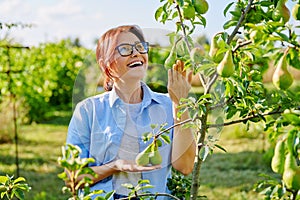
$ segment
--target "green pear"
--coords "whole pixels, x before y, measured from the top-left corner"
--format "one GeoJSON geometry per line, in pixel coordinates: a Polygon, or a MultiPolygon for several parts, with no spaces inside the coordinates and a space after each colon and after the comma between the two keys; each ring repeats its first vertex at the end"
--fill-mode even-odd
{"type": "Polygon", "coordinates": [[[292,10],[292,16],[293,16],[295,20],[300,20],[300,4],[298,3],[299,4],[295,4],[292,10]]]}
{"type": "Polygon", "coordinates": [[[286,54],[285,56],[284,54],[280,59],[276,67],[276,70],[274,71],[272,79],[273,83],[277,89],[280,89],[285,90],[289,88],[292,84],[293,82],[293,78],[289,72],[287,68],[286,54]]]}
{"type": "Polygon", "coordinates": [[[287,148],[289,152],[293,152],[294,150],[294,146],[296,135],[296,134],[298,134],[293,131],[289,131],[287,137],[287,148]]]}
{"type": "Polygon", "coordinates": [[[162,157],[158,149],[156,141],[154,141],[154,145],[153,147],[155,148],[151,148],[150,159],[150,163],[153,165],[158,165],[162,163],[162,157]]]}
{"type": "Polygon", "coordinates": [[[290,12],[288,8],[287,8],[285,4],[285,0],[279,0],[272,14],[272,17],[274,21],[280,21],[281,17],[282,18],[284,23],[288,22],[290,18],[290,12]]]}
{"type": "Polygon", "coordinates": [[[153,156],[151,157],[150,158],[150,163],[153,165],[158,165],[162,163],[162,157],[159,151],[158,150],[153,152],[153,156]]]}
{"type": "Polygon", "coordinates": [[[299,190],[300,188],[300,167],[298,166],[297,165],[296,159],[291,152],[289,152],[286,157],[284,168],[283,176],[282,178],[287,188],[295,190],[299,190]]]}
{"type": "Polygon", "coordinates": [[[197,64],[201,63],[203,60],[204,51],[203,49],[199,47],[196,47],[192,49],[190,53],[191,61],[197,64]]]}
{"type": "Polygon", "coordinates": [[[283,174],[284,169],[285,155],[285,142],[282,140],[281,140],[276,143],[274,151],[274,154],[272,158],[271,165],[272,170],[277,173],[282,174],[283,174]]]}
{"type": "Polygon", "coordinates": [[[141,166],[145,166],[149,164],[150,162],[149,157],[150,151],[151,153],[151,148],[152,144],[150,145],[145,149],[137,155],[135,161],[137,165],[141,166]]]}
{"type": "Polygon", "coordinates": [[[222,60],[218,65],[217,68],[217,73],[222,77],[228,77],[230,76],[234,73],[235,69],[234,62],[233,64],[232,51],[230,50],[228,50],[225,54],[224,58],[222,60]]]}
{"type": "Polygon", "coordinates": [[[194,6],[188,3],[185,3],[182,9],[183,9],[183,17],[188,20],[191,19],[193,19],[195,16],[195,10],[194,6]]]}
{"type": "Polygon", "coordinates": [[[208,11],[209,7],[209,5],[207,1],[205,0],[194,0],[194,5],[195,9],[198,14],[204,14],[208,11]]]}
{"type": "Polygon", "coordinates": [[[177,56],[176,52],[175,51],[175,45],[174,45],[171,50],[169,54],[164,63],[165,68],[167,69],[171,69],[173,65],[174,64],[175,64],[177,56]]]}
{"type": "Polygon", "coordinates": [[[209,56],[212,58],[215,63],[219,63],[223,58],[224,55],[222,54],[218,54],[218,51],[220,48],[218,44],[218,35],[221,33],[216,33],[218,34],[215,34],[211,40],[210,48],[209,52],[209,56]]]}

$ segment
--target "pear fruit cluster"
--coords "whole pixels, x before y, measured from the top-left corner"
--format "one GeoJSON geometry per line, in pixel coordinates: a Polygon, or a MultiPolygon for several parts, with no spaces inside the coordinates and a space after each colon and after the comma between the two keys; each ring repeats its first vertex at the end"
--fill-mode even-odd
{"type": "Polygon", "coordinates": [[[295,141],[291,141],[295,138],[295,132],[289,132],[287,137],[286,139],[282,139],[277,142],[274,150],[274,154],[272,158],[271,165],[272,170],[278,174],[282,174],[282,178],[283,182],[288,189],[293,190],[299,190],[300,188],[300,166],[297,165],[296,156],[294,155],[294,151],[292,147],[295,141]]]}
{"type": "Polygon", "coordinates": [[[187,20],[194,19],[196,14],[202,15],[203,14],[207,13],[208,9],[209,9],[209,5],[207,1],[208,0],[192,0],[192,2],[189,2],[179,3],[179,5],[182,5],[182,12],[183,18],[187,20]]]}
{"type": "Polygon", "coordinates": [[[290,18],[290,12],[288,8],[287,8],[285,4],[286,2],[286,0],[279,0],[272,14],[272,17],[274,21],[280,21],[282,19],[284,23],[288,22],[290,18]]]}
{"type": "Polygon", "coordinates": [[[280,59],[273,74],[273,75],[272,79],[273,83],[277,89],[285,90],[289,88],[292,84],[293,82],[293,78],[289,71],[288,70],[288,66],[286,58],[286,54],[284,54],[280,59]]]}
{"type": "Polygon", "coordinates": [[[152,165],[158,165],[162,163],[162,157],[158,149],[158,145],[156,141],[157,140],[153,140],[153,142],[145,149],[137,155],[135,161],[137,165],[142,166],[146,166],[151,164],[152,165]]]}

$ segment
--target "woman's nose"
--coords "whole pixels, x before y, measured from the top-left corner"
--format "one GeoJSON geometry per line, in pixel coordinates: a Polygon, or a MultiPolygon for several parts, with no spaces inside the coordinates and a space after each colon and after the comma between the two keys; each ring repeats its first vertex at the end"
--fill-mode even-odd
{"type": "Polygon", "coordinates": [[[133,51],[131,57],[133,57],[138,56],[136,55],[140,53],[135,49],[137,48],[133,48],[133,51]]]}

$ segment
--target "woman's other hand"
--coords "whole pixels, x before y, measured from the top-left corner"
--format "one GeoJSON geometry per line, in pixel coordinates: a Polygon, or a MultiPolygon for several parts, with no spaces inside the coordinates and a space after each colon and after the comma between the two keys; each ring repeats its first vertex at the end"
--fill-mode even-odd
{"type": "Polygon", "coordinates": [[[136,172],[149,171],[161,168],[161,165],[143,166],[138,165],[134,162],[136,161],[131,161],[119,159],[114,162],[114,167],[117,171],[130,172],[136,172]]]}

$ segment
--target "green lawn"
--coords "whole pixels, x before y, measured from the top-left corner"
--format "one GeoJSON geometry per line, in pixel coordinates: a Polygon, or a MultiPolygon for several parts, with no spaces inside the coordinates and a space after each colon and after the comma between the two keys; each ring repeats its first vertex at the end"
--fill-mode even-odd
{"type": "MultiPolygon", "coordinates": [[[[21,126],[19,132],[20,136],[19,143],[19,156],[20,176],[25,177],[28,183],[32,188],[30,192],[26,194],[26,199],[44,200],[52,200],[67,199],[66,195],[62,194],[61,189],[64,184],[57,176],[62,170],[57,163],[57,159],[61,153],[61,146],[64,145],[67,130],[67,126],[63,125],[39,124],[40,125],[21,126]]],[[[0,175],[8,174],[11,175],[16,174],[15,155],[15,146],[12,144],[0,144],[0,175]]]]}
{"type": "MultiPolygon", "coordinates": [[[[265,159],[263,159],[263,152],[266,143],[261,136],[262,134],[247,135],[247,137],[241,137],[241,128],[228,127],[221,135],[219,144],[223,146],[228,152],[215,151],[213,155],[209,156],[202,166],[201,173],[201,186],[199,192],[201,195],[205,195],[211,200],[241,200],[245,199],[250,200],[254,200],[262,199],[257,193],[253,192],[253,184],[260,180],[259,173],[265,173],[274,175],[265,159]]],[[[26,199],[35,200],[63,200],[68,199],[66,195],[62,194],[61,189],[64,184],[57,176],[62,170],[57,163],[57,159],[60,155],[61,151],[61,146],[64,145],[67,130],[66,119],[63,121],[56,119],[51,123],[22,126],[19,128],[20,140],[19,153],[20,151],[20,176],[25,177],[32,188],[30,192],[26,194],[26,199]],[[62,122],[62,125],[55,124],[62,122]]],[[[0,174],[15,174],[15,146],[11,143],[7,144],[0,144],[0,174]]]]}

